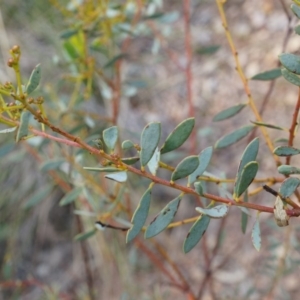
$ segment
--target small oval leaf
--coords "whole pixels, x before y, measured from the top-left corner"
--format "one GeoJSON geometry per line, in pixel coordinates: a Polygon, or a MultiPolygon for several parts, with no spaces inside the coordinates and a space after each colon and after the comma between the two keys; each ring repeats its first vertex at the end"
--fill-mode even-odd
{"type": "Polygon", "coordinates": [[[237,183],[234,188],[234,193],[233,197],[236,201],[242,195],[252,182],[254,179],[257,173],[258,169],[258,163],[255,161],[253,161],[246,164],[237,180],[237,183]]]}
{"type": "Polygon", "coordinates": [[[28,95],[32,93],[38,86],[40,82],[41,76],[41,66],[39,63],[33,70],[30,77],[26,88],[26,92],[28,95]]]}
{"type": "Polygon", "coordinates": [[[189,232],[185,240],[183,245],[183,249],[184,253],[187,253],[193,249],[198,243],[204,234],[205,233],[210,221],[210,217],[206,215],[201,215],[193,225],[189,231],[189,232]]]}
{"type": "Polygon", "coordinates": [[[286,179],[282,182],[282,183],[279,190],[280,193],[284,198],[289,197],[293,194],[300,184],[300,180],[298,178],[294,177],[290,177],[286,179]]]}
{"type": "Polygon", "coordinates": [[[113,126],[109,128],[108,128],[103,131],[103,138],[104,142],[109,150],[109,151],[113,151],[115,147],[118,137],[118,130],[117,126],[113,126]]]}
{"type": "Polygon", "coordinates": [[[198,156],[191,156],[184,158],[177,166],[172,174],[171,179],[173,181],[186,177],[192,173],[196,170],[199,164],[199,160],[198,156]]]}
{"type": "Polygon", "coordinates": [[[141,150],[140,154],[141,164],[142,166],[146,166],[154,154],[155,150],[157,147],[160,139],[161,133],[161,124],[157,122],[153,122],[153,123],[148,124],[144,129],[141,136],[141,150]]]}
{"type": "Polygon", "coordinates": [[[122,158],[121,161],[127,165],[132,165],[140,160],[140,157],[130,157],[128,158],[122,158]]]}
{"type": "Polygon", "coordinates": [[[300,78],[296,75],[285,68],[282,68],[281,72],[283,76],[286,80],[294,85],[299,86],[300,86],[300,78]]]}
{"type": "Polygon", "coordinates": [[[164,209],[157,215],[147,228],[145,234],[145,238],[150,238],[158,234],[164,230],[172,221],[174,217],[177,212],[179,205],[183,195],[181,194],[176,198],[166,205],[164,209]]]}
{"type": "Polygon", "coordinates": [[[251,125],[247,125],[232,132],[219,139],[216,143],[215,146],[216,149],[219,149],[227,147],[235,143],[243,138],[252,131],[252,129],[256,126],[251,125]]]}
{"type": "Polygon", "coordinates": [[[193,118],[188,118],[182,122],[170,133],[161,149],[161,154],[163,154],[174,150],[181,146],[187,139],[190,135],[194,127],[195,123],[195,119],[193,118]]]}
{"type": "Polygon", "coordinates": [[[281,72],[280,68],[276,68],[274,69],[260,73],[256,75],[251,78],[253,80],[257,80],[266,81],[273,80],[281,76],[281,72]]]}
{"type": "Polygon", "coordinates": [[[112,173],[108,175],[105,175],[105,178],[113,180],[117,182],[122,183],[127,181],[127,172],[125,171],[121,171],[123,172],[112,173]]]}
{"type": "Polygon", "coordinates": [[[60,200],[59,205],[62,206],[69,204],[77,199],[82,192],[82,187],[79,187],[75,188],[66,194],[65,193],[64,197],[60,200]]]}
{"type": "Polygon", "coordinates": [[[95,234],[97,231],[98,230],[94,228],[94,229],[88,231],[83,233],[77,234],[74,238],[75,241],[82,241],[87,239],[94,235],[95,235],[95,234]]]}
{"type": "Polygon", "coordinates": [[[284,146],[280,146],[276,148],[275,148],[273,152],[275,154],[278,156],[291,156],[300,154],[300,149],[294,148],[295,147],[284,146]]]}
{"type": "MultiPolygon", "coordinates": [[[[247,233],[246,232],[247,225],[248,221],[248,214],[246,212],[242,211],[241,222],[241,226],[243,234],[247,233]]],[[[243,202],[248,202],[248,192],[246,191],[243,198],[243,202]]]]}
{"type": "Polygon", "coordinates": [[[260,227],[259,220],[259,216],[258,214],[252,230],[252,236],[251,234],[252,240],[252,242],[256,250],[259,251],[261,247],[261,238],[260,227]]]}
{"type": "Polygon", "coordinates": [[[232,117],[239,113],[246,105],[247,104],[239,104],[234,106],[233,106],[226,109],[220,112],[216,115],[214,116],[213,121],[216,122],[231,118],[232,117]]]}
{"type": "Polygon", "coordinates": [[[126,243],[130,242],[132,240],[136,237],[143,227],[147,218],[149,211],[150,203],[151,199],[151,195],[153,184],[151,184],[147,190],[146,190],[141,199],[140,202],[133,215],[131,222],[133,224],[131,228],[128,231],[126,237],[126,243]]]}
{"type": "Polygon", "coordinates": [[[207,168],[211,159],[213,151],[213,147],[209,147],[205,149],[199,154],[199,160],[200,162],[197,168],[189,177],[188,181],[190,185],[194,183],[197,179],[198,177],[202,175],[207,168]]]}
{"type": "Polygon", "coordinates": [[[20,125],[19,125],[16,137],[16,142],[20,141],[21,140],[28,135],[28,129],[29,121],[31,114],[29,111],[25,110],[23,110],[20,119],[20,125]]]}
{"type": "Polygon", "coordinates": [[[222,218],[227,215],[227,214],[229,210],[227,205],[218,205],[216,206],[211,208],[207,208],[207,209],[201,207],[197,207],[195,208],[198,213],[203,214],[208,216],[211,218],[222,218]]]}
{"type": "Polygon", "coordinates": [[[201,182],[196,182],[194,183],[195,189],[195,191],[201,196],[203,196],[204,190],[201,182]]]}
{"type": "Polygon", "coordinates": [[[296,74],[300,75],[300,57],[294,54],[284,53],[280,55],[279,54],[279,59],[282,65],[291,72],[296,74]]]}
{"type": "Polygon", "coordinates": [[[296,174],[300,174],[300,168],[298,168],[288,165],[282,165],[278,167],[278,171],[280,174],[287,175],[296,174]]]}
{"type": "Polygon", "coordinates": [[[255,161],[258,153],[259,147],[259,140],[260,139],[256,138],[252,140],[245,149],[242,155],[242,156],[238,169],[237,176],[236,174],[235,186],[238,186],[240,183],[241,178],[241,174],[246,164],[247,164],[252,161],[255,161]]]}
{"type": "Polygon", "coordinates": [[[129,140],[126,140],[122,142],[122,149],[124,150],[128,150],[134,147],[134,143],[133,142],[129,140]]]}

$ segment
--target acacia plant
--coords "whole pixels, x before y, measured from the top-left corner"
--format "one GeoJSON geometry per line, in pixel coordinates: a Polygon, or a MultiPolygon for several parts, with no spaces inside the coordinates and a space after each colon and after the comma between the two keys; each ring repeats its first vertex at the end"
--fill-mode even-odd
{"type": "MultiPolygon", "coordinates": [[[[197,151],[197,137],[195,131],[195,113],[192,100],[192,47],[190,24],[190,1],[183,0],[186,64],[182,66],[173,50],[165,49],[168,56],[186,76],[188,116],[172,130],[166,138],[162,139],[162,126],[160,122],[151,122],[139,130],[137,141],[123,138],[125,129],[117,127],[122,97],[132,89],[135,83],[122,83],[122,72],[128,49],[135,36],[152,34],[158,44],[164,44],[165,38],[158,29],[158,22],[169,22],[175,15],[156,12],[159,7],[155,1],[127,1],[123,4],[115,5],[106,1],[85,1],[69,10],[52,1],[64,17],[69,20],[70,27],[61,34],[66,65],[70,72],[64,76],[63,81],[71,93],[67,100],[54,100],[45,90],[41,82],[43,65],[38,63],[27,80],[21,71],[22,62],[21,49],[17,45],[12,47],[7,64],[15,73],[15,83],[5,82],[0,85],[0,121],[4,126],[0,133],[7,134],[14,132],[14,140],[42,162],[41,172],[48,172],[54,181],[24,204],[28,208],[34,206],[50,193],[56,184],[65,192],[58,205],[64,206],[72,204],[77,214],[80,232],[75,236],[75,240],[80,241],[86,254],[86,240],[104,229],[126,232],[126,243],[135,243],[150,259],[172,284],[193,299],[201,299],[203,288],[197,294],[165,250],[153,240],[155,248],[178,276],[178,280],[147,247],[141,238],[149,239],[168,229],[190,224],[190,229],[182,241],[183,252],[187,253],[197,246],[210,224],[216,219],[230,218],[232,207],[240,208],[242,232],[246,232],[249,215],[254,211],[256,218],[251,230],[252,244],[258,252],[261,247],[260,215],[264,213],[274,215],[274,220],[279,227],[289,226],[289,219],[300,216],[299,193],[297,189],[300,184],[299,178],[291,175],[300,173],[300,168],[291,164],[291,156],[300,154],[300,149],[293,147],[298,125],[300,102],[300,90],[289,129],[265,122],[253,98],[228,26],[224,9],[225,1],[215,0],[221,20],[247,100],[221,111],[212,118],[216,123],[239,115],[242,110],[252,111],[255,121],[249,122],[218,139],[215,144],[197,151]],[[238,142],[246,136],[250,136],[243,152],[238,159],[239,165],[234,178],[222,178],[207,171],[214,153],[238,142]],[[156,184],[176,191],[176,195],[150,221],[148,217],[151,206],[151,193],[156,184]],[[266,144],[270,155],[278,168],[278,174],[263,178],[257,176],[260,167],[257,158],[260,145],[262,141],[266,144]],[[109,117],[83,110],[81,106],[95,95],[110,113],[109,117]],[[181,204],[191,194],[194,200],[192,217],[174,221],[175,216],[181,204]],[[190,143],[190,153],[181,158],[179,162],[166,160],[167,155],[176,152],[188,139],[190,143]],[[140,179],[145,190],[138,204],[127,194],[133,191],[133,182],[140,179]],[[257,204],[251,201],[252,196],[267,192],[274,198],[274,205],[257,204]],[[287,131],[287,138],[274,142],[269,135],[269,129],[287,131]],[[219,194],[207,192],[209,186],[218,187],[219,194]],[[170,173],[167,178],[160,176],[162,168],[170,173]],[[271,187],[280,182],[279,190],[271,187]],[[84,217],[87,213],[91,216],[88,221],[84,217]],[[279,157],[286,157],[284,165],[279,157]],[[283,145],[274,147],[280,141],[283,145]]],[[[300,56],[284,53],[279,58],[282,68],[277,68],[254,76],[252,80],[274,80],[281,76],[294,85],[300,87],[300,56]]],[[[92,273],[87,262],[86,267],[90,297],[95,299],[92,273]]],[[[292,12],[300,19],[300,6],[296,3],[291,5],[292,12]]],[[[294,30],[299,33],[299,26],[294,30]]]]}

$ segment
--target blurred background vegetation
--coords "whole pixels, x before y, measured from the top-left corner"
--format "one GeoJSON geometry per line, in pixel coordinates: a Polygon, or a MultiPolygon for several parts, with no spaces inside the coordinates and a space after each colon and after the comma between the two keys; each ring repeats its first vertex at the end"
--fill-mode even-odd
{"type": "MultiPolygon", "coordinates": [[[[88,153],[36,137],[15,145],[12,133],[0,137],[0,298],[5,299],[262,299],[296,299],[299,292],[298,278],[295,276],[299,261],[299,227],[296,220],[291,220],[291,226],[286,229],[278,228],[271,216],[261,214],[263,246],[258,254],[251,244],[251,229],[243,234],[240,227],[240,210],[233,210],[230,216],[212,223],[200,244],[189,254],[182,254],[182,244],[191,224],[168,230],[157,237],[146,241],[140,238],[126,246],[124,233],[116,230],[93,231],[94,222],[99,219],[119,225],[128,225],[128,213],[134,210],[148,182],[133,175],[126,187],[105,182],[103,176],[84,172],[81,166],[95,166],[100,163],[88,153]],[[64,195],[74,188],[84,188],[84,193],[73,203],[66,206],[58,205],[64,195]],[[96,233],[88,239],[76,242],[73,237],[84,232],[96,233]]],[[[181,69],[187,61],[184,5],[190,1],[138,0],[134,1],[50,0],[2,0],[0,8],[0,82],[14,81],[14,73],[6,64],[11,46],[19,44],[22,52],[21,65],[24,82],[28,79],[32,70],[40,62],[42,66],[42,81],[35,95],[43,95],[48,118],[56,125],[90,143],[101,134],[102,130],[114,124],[119,125],[122,140],[129,138],[138,144],[140,131],[150,121],[162,122],[164,138],[182,120],[189,115],[187,74],[181,69]]],[[[215,2],[195,0],[190,3],[190,29],[192,45],[192,83],[190,82],[193,111],[196,118],[196,154],[206,147],[214,144],[220,136],[254,118],[249,111],[243,111],[240,117],[226,121],[222,126],[211,123],[214,114],[247,98],[234,68],[234,60],[229,48],[215,2]]],[[[284,51],[295,52],[299,50],[299,39],[289,29],[295,22],[288,8],[289,1],[229,0],[225,7],[230,30],[235,40],[241,63],[248,78],[277,66],[279,54],[284,51]]],[[[269,92],[271,83],[254,81],[249,83],[255,101],[259,108],[267,96],[269,103],[263,114],[265,120],[288,127],[297,95],[297,89],[279,78],[269,92]]],[[[247,142],[242,141],[228,150],[216,151],[209,171],[220,177],[234,178],[241,154],[247,142]]],[[[157,186],[153,190],[154,198],[150,213],[152,218],[174,196],[174,192],[157,186]]],[[[277,170],[265,146],[262,142],[259,154],[260,177],[274,176],[277,170]]],[[[176,219],[180,220],[194,216],[194,200],[191,196],[181,206],[176,219]]],[[[166,161],[174,165],[189,153],[191,146],[187,143],[177,152],[166,157],[166,161]]],[[[262,193],[250,200],[272,206],[275,199],[262,193]]],[[[207,186],[211,192],[218,193],[217,187],[207,186]]],[[[277,138],[279,133],[270,131],[271,138],[277,138]]],[[[254,224],[254,218],[250,218],[249,223],[254,224]]],[[[169,178],[162,172],[161,177],[169,178]]]]}

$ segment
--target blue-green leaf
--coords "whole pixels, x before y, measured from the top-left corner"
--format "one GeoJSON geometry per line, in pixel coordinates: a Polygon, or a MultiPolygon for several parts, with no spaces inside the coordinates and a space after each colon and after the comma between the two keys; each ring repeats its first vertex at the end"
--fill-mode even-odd
{"type": "Polygon", "coordinates": [[[122,149],[124,150],[128,150],[134,147],[134,143],[133,142],[129,140],[126,140],[122,142],[122,149]]]}
{"type": "Polygon", "coordinates": [[[255,125],[269,128],[274,129],[280,130],[284,130],[284,128],[279,126],[267,123],[261,122],[251,121],[251,123],[255,124],[255,125]]]}
{"type": "Polygon", "coordinates": [[[291,7],[292,10],[296,16],[300,19],[300,7],[298,5],[294,4],[292,4],[291,7]]]}
{"type": "Polygon", "coordinates": [[[40,82],[41,76],[41,66],[39,63],[34,69],[32,72],[30,77],[26,88],[26,92],[28,95],[32,93],[38,86],[40,82]]]}
{"type": "Polygon", "coordinates": [[[250,132],[251,132],[254,127],[253,125],[247,125],[232,132],[226,135],[218,140],[215,145],[215,148],[219,149],[227,147],[235,143],[245,137],[250,132]]]}
{"type": "Polygon", "coordinates": [[[282,68],[281,71],[282,74],[285,79],[289,82],[297,86],[300,86],[300,78],[296,75],[285,68],[282,68]]]}
{"type": "Polygon", "coordinates": [[[108,128],[103,131],[103,138],[104,142],[109,150],[109,151],[113,151],[115,147],[118,137],[118,130],[117,126],[113,126],[109,128],[108,128]]]}
{"type": "Polygon", "coordinates": [[[132,165],[140,160],[140,157],[130,157],[126,158],[122,158],[121,161],[126,164],[128,165],[132,165]]]}
{"type": "Polygon", "coordinates": [[[256,250],[259,251],[261,247],[261,238],[260,227],[259,220],[259,216],[258,214],[252,230],[252,236],[251,234],[252,240],[252,242],[256,250]]]}
{"type": "Polygon", "coordinates": [[[193,184],[197,179],[198,177],[202,175],[208,166],[212,156],[213,152],[213,147],[207,147],[209,148],[205,148],[199,155],[199,160],[200,162],[196,170],[190,175],[188,179],[189,185],[193,184]]]}
{"type": "Polygon", "coordinates": [[[226,109],[220,112],[216,115],[214,116],[213,121],[216,122],[231,118],[232,117],[239,113],[246,105],[247,104],[239,104],[234,106],[233,106],[226,109]]]}
{"type": "Polygon", "coordinates": [[[243,192],[247,189],[254,179],[257,173],[258,169],[258,163],[255,161],[253,161],[246,164],[236,182],[237,183],[234,188],[234,192],[233,197],[235,200],[239,200],[238,199],[243,192]]]}
{"type": "Polygon", "coordinates": [[[136,237],[143,227],[147,218],[149,211],[150,204],[151,198],[152,186],[154,185],[150,185],[149,187],[143,195],[138,206],[135,211],[132,218],[131,223],[133,224],[131,228],[128,231],[126,237],[126,243],[130,242],[132,240],[136,237]]]}
{"type": "Polygon", "coordinates": [[[198,156],[191,156],[184,158],[177,166],[172,174],[171,179],[173,181],[186,177],[192,173],[196,170],[199,164],[199,160],[198,156]]]}
{"type": "MultiPolygon", "coordinates": [[[[246,232],[248,220],[248,214],[246,212],[242,211],[241,222],[242,233],[243,231],[244,235],[246,232]]],[[[248,202],[248,194],[247,189],[245,193],[244,192],[243,202],[248,202]]]]}
{"type": "Polygon", "coordinates": [[[117,182],[122,183],[127,181],[127,173],[126,171],[122,171],[120,172],[113,173],[106,175],[105,174],[105,178],[113,180],[117,182]]]}
{"type": "Polygon", "coordinates": [[[69,204],[76,200],[82,192],[83,191],[82,187],[78,187],[76,188],[75,188],[69,192],[60,200],[59,205],[62,206],[69,204]]]}
{"type": "Polygon", "coordinates": [[[294,177],[290,177],[286,179],[282,182],[282,183],[279,191],[282,196],[286,198],[286,197],[290,197],[293,194],[300,184],[300,180],[298,178],[294,177]]]}
{"type": "Polygon", "coordinates": [[[28,131],[29,119],[31,115],[29,111],[25,110],[23,110],[21,114],[20,120],[20,124],[18,128],[16,139],[16,142],[20,141],[22,139],[28,135],[28,131]]]}
{"type": "Polygon", "coordinates": [[[65,161],[65,159],[52,159],[54,160],[50,160],[43,163],[40,167],[40,171],[45,172],[52,170],[55,170],[61,166],[65,161]]]}
{"type": "Polygon", "coordinates": [[[282,53],[284,54],[279,55],[279,59],[282,65],[291,72],[296,74],[300,75],[300,58],[298,55],[286,53],[282,53]]]}
{"type": "Polygon", "coordinates": [[[207,215],[203,215],[198,218],[189,231],[189,232],[185,240],[183,245],[183,249],[184,253],[187,253],[193,249],[197,244],[205,233],[210,221],[210,217],[207,216],[207,215]]]}
{"type": "Polygon", "coordinates": [[[256,75],[251,78],[253,80],[257,80],[266,81],[273,80],[281,76],[281,72],[280,68],[276,68],[274,69],[260,73],[256,75]]]}
{"type": "Polygon", "coordinates": [[[211,208],[207,208],[197,207],[195,208],[197,212],[198,212],[201,214],[207,215],[211,218],[222,218],[227,215],[227,214],[229,210],[227,205],[218,205],[211,208]]]}
{"type": "Polygon", "coordinates": [[[95,229],[92,229],[88,231],[83,233],[77,234],[74,238],[75,241],[82,241],[87,239],[96,234],[97,230],[98,229],[93,228],[95,229]]]}
{"type": "Polygon", "coordinates": [[[280,174],[287,175],[296,174],[300,174],[300,168],[295,167],[288,165],[282,165],[278,167],[278,171],[280,174]]]}
{"type": "Polygon", "coordinates": [[[161,133],[161,124],[157,122],[153,122],[153,123],[148,124],[144,129],[141,136],[141,150],[140,154],[141,164],[142,166],[146,166],[154,154],[155,150],[157,147],[160,139],[161,133]]]}
{"type": "Polygon", "coordinates": [[[28,199],[26,203],[23,206],[24,209],[27,209],[33,207],[43,200],[47,198],[53,189],[53,185],[51,184],[46,184],[48,185],[44,186],[32,195],[32,197],[28,199]]]}
{"type": "Polygon", "coordinates": [[[180,123],[170,134],[167,138],[164,144],[161,149],[161,154],[163,154],[174,150],[181,146],[187,139],[190,135],[194,127],[195,123],[195,119],[193,118],[189,118],[180,123]]]}
{"type": "Polygon", "coordinates": [[[219,45],[210,45],[212,46],[203,47],[195,50],[195,53],[198,54],[203,55],[207,55],[212,54],[216,52],[220,49],[221,46],[219,45]]]}
{"type": "Polygon", "coordinates": [[[164,209],[157,215],[147,228],[145,234],[145,238],[150,238],[158,234],[162,231],[170,224],[174,217],[178,209],[181,200],[183,195],[181,194],[176,198],[166,205],[164,209]]]}
{"type": "Polygon", "coordinates": [[[110,173],[119,172],[120,170],[120,169],[113,167],[100,167],[102,168],[98,167],[84,167],[83,169],[90,171],[99,172],[105,172],[110,173]]]}
{"type": "Polygon", "coordinates": [[[236,186],[240,185],[241,175],[242,172],[246,164],[247,164],[252,161],[255,161],[258,153],[259,147],[259,139],[257,138],[255,138],[248,144],[243,153],[242,156],[238,169],[237,176],[236,174],[235,186],[236,186]]]}
{"type": "Polygon", "coordinates": [[[195,189],[195,191],[201,196],[203,196],[204,190],[201,182],[196,182],[194,183],[195,189]]]}
{"type": "Polygon", "coordinates": [[[294,148],[295,147],[284,146],[280,146],[276,148],[275,148],[273,152],[275,154],[278,156],[291,156],[300,154],[300,149],[294,148]]]}

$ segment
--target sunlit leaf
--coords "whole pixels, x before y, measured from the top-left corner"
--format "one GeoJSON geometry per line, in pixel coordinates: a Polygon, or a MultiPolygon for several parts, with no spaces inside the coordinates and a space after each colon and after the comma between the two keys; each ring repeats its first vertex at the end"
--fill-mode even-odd
{"type": "Polygon", "coordinates": [[[16,127],[11,127],[13,128],[9,128],[1,130],[0,129],[0,134],[4,134],[12,132],[16,130],[18,128],[16,127]]]}
{"type": "Polygon", "coordinates": [[[183,249],[184,253],[188,253],[190,251],[195,247],[202,237],[206,231],[210,221],[210,217],[206,215],[201,215],[193,225],[189,231],[189,232],[185,240],[183,245],[183,249]]]}
{"type": "Polygon", "coordinates": [[[234,106],[233,106],[226,109],[220,112],[216,115],[214,116],[213,121],[216,122],[231,118],[232,117],[239,113],[246,105],[247,104],[239,104],[234,106]]]}
{"type": "Polygon", "coordinates": [[[251,234],[252,240],[252,242],[256,250],[259,251],[261,247],[261,236],[260,229],[259,216],[258,214],[252,230],[252,236],[251,234]]]}
{"type": "Polygon", "coordinates": [[[170,134],[167,138],[164,144],[161,149],[161,154],[163,154],[174,150],[181,146],[187,139],[190,135],[194,127],[195,123],[195,119],[193,118],[189,118],[180,123],[170,134]]]}
{"type": "Polygon", "coordinates": [[[156,173],[159,167],[160,157],[160,152],[158,148],[157,147],[152,157],[148,163],[147,166],[149,170],[152,175],[156,175],[156,173]]]}
{"type": "Polygon", "coordinates": [[[149,209],[150,205],[152,188],[153,185],[150,185],[143,195],[138,206],[135,211],[132,218],[131,223],[133,224],[131,228],[128,231],[126,237],[126,243],[130,242],[132,240],[136,237],[143,227],[149,213],[149,209]]]}
{"type": "Polygon", "coordinates": [[[296,75],[285,68],[282,68],[281,71],[282,74],[285,79],[289,82],[297,86],[300,86],[300,78],[296,75]]]}
{"type": "Polygon", "coordinates": [[[174,181],[186,177],[192,173],[196,170],[199,164],[199,160],[198,156],[190,156],[185,158],[184,158],[176,167],[173,173],[172,172],[171,180],[174,181]]]}
{"type": "Polygon", "coordinates": [[[234,189],[234,193],[233,197],[235,200],[239,200],[238,199],[243,192],[247,189],[254,179],[257,173],[258,169],[258,164],[256,161],[252,161],[252,162],[247,163],[240,174],[240,175],[237,180],[234,189]]]}
{"type": "Polygon", "coordinates": [[[291,156],[300,154],[300,149],[294,148],[295,147],[285,146],[280,146],[276,148],[275,148],[273,152],[275,154],[278,156],[291,156]]]}
{"type": "Polygon", "coordinates": [[[109,150],[111,151],[114,150],[116,143],[118,139],[118,130],[117,126],[113,126],[109,128],[108,128],[103,131],[103,138],[104,142],[109,150]]]}
{"type": "Polygon", "coordinates": [[[74,238],[75,241],[82,241],[87,239],[91,237],[96,234],[97,230],[98,229],[93,228],[95,229],[92,229],[88,231],[83,233],[77,234],[74,238]]]}
{"type": "Polygon", "coordinates": [[[279,189],[280,194],[284,197],[289,197],[293,194],[300,184],[300,180],[298,178],[294,177],[290,177],[286,179],[281,183],[280,190],[279,189]]]}
{"type": "Polygon", "coordinates": [[[197,179],[197,177],[201,176],[207,168],[211,159],[213,151],[213,147],[207,147],[209,148],[205,148],[199,155],[199,162],[200,162],[196,170],[190,175],[189,176],[188,181],[190,185],[194,183],[197,179]]]}
{"type": "Polygon", "coordinates": [[[232,132],[226,135],[218,140],[215,145],[215,148],[219,149],[227,147],[235,143],[243,138],[247,135],[253,130],[254,126],[252,125],[247,125],[232,132]]]}
{"type": "Polygon", "coordinates": [[[28,135],[28,130],[29,120],[31,115],[29,111],[25,110],[23,110],[21,114],[20,120],[20,124],[18,128],[16,139],[16,142],[20,141],[22,139],[28,135]]]}
{"type": "Polygon", "coordinates": [[[141,135],[141,149],[140,153],[141,165],[145,167],[152,157],[158,145],[160,139],[161,133],[161,124],[157,122],[155,122],[148,124],[143,130],[142,134],[141,135]]]}
{"type": "Polygon", "coordinates": [[[75,188],[69,192],[60,200],[59,205],[62,206],[69,204],[76,200],[82,192],[82,187],[79,187],[75,188]]]}
{"type": "Polygon", "coordinates": [[[288,165],[282,165],[278,167],[278,171],[280,174],[287,175],[296,174],[300,174],[300,168],[295,167],[288,165]]]}
{"type": "Polygon", "coordinates": [[[207,208],[197,207],[195,208],[197,212],[201,213],[202,214],[207,215],[211,218],[222,218],[227,215],[227,214],[229,210],[227,205],[218,205],[211,208],[207,208]]]}
{"type": "Polygon", "coordinates": [[[150,238],[158,234],[166,228],[172,221],[174,217],[177,212],[180,202],[182,198],[182,195],[179,195],[179,196],[166,205],[164,209],[157,215],[147,228],[145,234],[145,238],[150,238]]]}
{"type": "Polygon", "coordinates": [[[120,171],[122,172],[113,173],[106,175],[105,174],[105,178],[113,180],[117,182],[118,182],[122,183],[127,181],[127,172],[125,171],[120,171]]]}
{"type": "Polygon", "coordinates": [[[273,80],[281,76],[281,72],[280,68],[276,68],[274,69],[260,73],[256,75],[251,78],[253,80],[257,80],[266,81],[273,80]]]}
{"type": "Polygon", "coordinates": [[[31,74],[31,75],[27,84],[26,91],[26,92],[28,95],[32,93],[38,86],[40,82],[41,76],[41,66],[39,63],[34,69],[31,74]]]}
{"type": "Polygon", "coordinates": [[[300,58],[298,55],[286,53],[282,53],[284,54],[279,55],[279,59],[282,65],[291,72],[296,74],[300,75],[300,58]]]}

